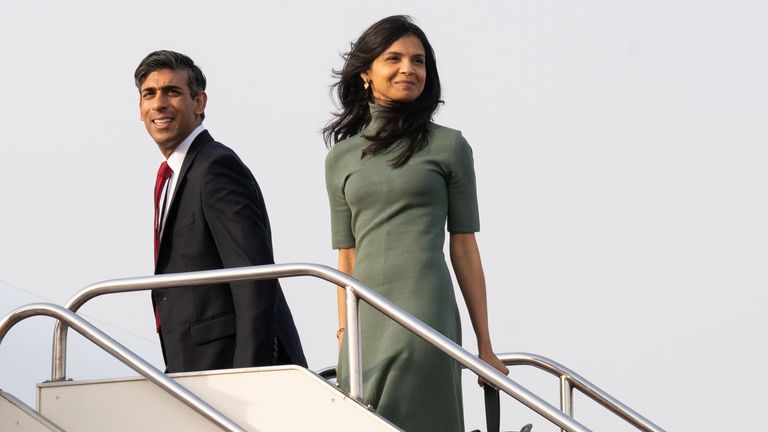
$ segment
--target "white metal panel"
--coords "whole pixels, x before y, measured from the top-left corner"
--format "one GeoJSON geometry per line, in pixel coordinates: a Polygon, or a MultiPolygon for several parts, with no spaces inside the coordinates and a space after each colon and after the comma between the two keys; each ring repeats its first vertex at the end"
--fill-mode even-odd
{"type": "Polygon", "coordinates": [[[54,425],[47,419],[37,413],[21,401],[7,393],[0,391],[0,431],[27,432],[60,432],[61,430],[54,425]]]}
{"type": "MultiPolygon", "coordinates": [[[[395,431],[399,430],[308,370],[294,366],[280,366],[175,374],[169,375],[246,430],[267,432],[276,431],[395,431]]],[[[38,410],[64,429],[81,432],[116,432],[185,430],[189,432],[220,431],[215,426],[183,404],[143,378],[125,378],[116,380],[49,383],[38,384],[38,410]]]]}

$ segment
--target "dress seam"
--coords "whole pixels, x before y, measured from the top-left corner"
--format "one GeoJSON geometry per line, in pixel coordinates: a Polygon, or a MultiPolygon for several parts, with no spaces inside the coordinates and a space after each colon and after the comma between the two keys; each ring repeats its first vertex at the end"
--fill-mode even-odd
{"type": "MultiPolygon", "coordinates": [[[[389,162],[387,159],[384,168],[384,186],[385,208],[389,208],[390,202],[389,176],[391,171],[389,162]]],[[[386,285],[385,276],[385,272],[387,255],[386,251],[380,259],[380,271],[379,280],[382,287],[386,285]]],[[[384,246],[383,251],[388,250],[389,246],[388,239],[388,233],[391,214],[386,211],[386,218],[384,222],[384,246]]]]}

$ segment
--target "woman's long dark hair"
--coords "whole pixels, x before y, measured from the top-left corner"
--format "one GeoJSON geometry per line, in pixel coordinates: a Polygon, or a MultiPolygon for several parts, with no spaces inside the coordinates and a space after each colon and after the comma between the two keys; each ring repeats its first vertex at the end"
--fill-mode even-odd
{"type": "Polygon", "coordinates": [[[415,100],[406,103],[393,101],[388,103],[383,113],[383,124],[374,134],[364,136],[370,143],[362,152],[361,158],[383,152],[402,140],[402,149],[390,163],[395,168],[403,166],[416,153],[426,146],[429,134],[428,125],[440,103],[441,90],[434,52],[425,34],[408,16],[397,15],[382,19],[368,28],[351,47],[351,51],[343,55],[345,62],[343,69],[333,73],[340,80],[332,86],[337,92],[341,108],[323,130],[323,137],[328,148],[340,141],[360,133],[371,120],[368,102],[373,102],[372,87],[364,90],[361,74],[368,71],[376,59],[397,40],[406,35],[413,35],[421,41],[425,51],[426,80],[423,92],[415,100]]]}

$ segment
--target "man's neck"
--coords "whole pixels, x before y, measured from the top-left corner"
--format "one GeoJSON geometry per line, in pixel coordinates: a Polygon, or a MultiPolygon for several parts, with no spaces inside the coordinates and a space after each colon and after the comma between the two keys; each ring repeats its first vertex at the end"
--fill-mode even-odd
{"type": "Polygon", "coordinates": [[[171,157],[171,156],[180,146],[184,147],[184,154],[191,143],[205,128],[200,122],[187,137],[183,140],[170,146],[169,145],[163,146],[158,146],[161,152],[166,160],[171,157]]]}

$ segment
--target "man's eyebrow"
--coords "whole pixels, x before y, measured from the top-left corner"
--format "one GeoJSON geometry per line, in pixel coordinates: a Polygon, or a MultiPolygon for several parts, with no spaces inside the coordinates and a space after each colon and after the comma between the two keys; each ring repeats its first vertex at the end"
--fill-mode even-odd
{"type": "Polygon", "coordinates": [[[150,86],[142,88],[141,91],[143,93],[150,91],[155,92],[159,90],[162,92],[165,92],[173,90],[182,90],[182,86],[171,84],[169,85],[164,86],[157,88],[159,87],[154,87],[150,86]]]}

